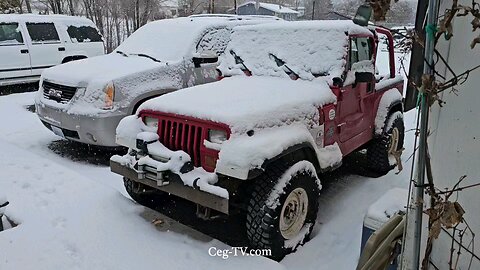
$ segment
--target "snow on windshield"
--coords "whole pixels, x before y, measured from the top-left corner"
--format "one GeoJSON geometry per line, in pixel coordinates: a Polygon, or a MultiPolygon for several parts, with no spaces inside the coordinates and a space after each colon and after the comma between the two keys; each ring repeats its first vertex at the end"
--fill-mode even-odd
{"type": "Polygon", "coordinates": [[[192,54],[198,41],[203,33],[207,30],[209,25],[223,21],[225,25],[226,21],[221,19],[183,18],[167,19],[150,23],[142,27],[135,32],[119,46],[116,50],[128,54],[145,54],[153,57],[161,61],[179,61],[189,53],[192,54]]]}
{"type": "Polygon", "coordinates": [[[356,25],[349,21],[322,21],[308,22],[285,22],[252,26],[244,26],[235,28],[225,56],[220,67],[221,71],[226,75],[239,74],[239,69],[244,68],[239,62],[243,62],[246,68],[251,71],[253,75],[284,77],[291,77],[292,73],[298,75],[301,79],[312,80],[317,77],[327,76],[331,78],[342,75],[346,62],[348,39],[348,34],[371,34],[367,29],[356,25]]]}

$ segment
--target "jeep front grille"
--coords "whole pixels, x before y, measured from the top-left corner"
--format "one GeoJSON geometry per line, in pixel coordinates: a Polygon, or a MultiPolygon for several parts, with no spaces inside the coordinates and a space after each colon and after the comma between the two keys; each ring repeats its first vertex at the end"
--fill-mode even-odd
{"type": "Polygon", "coordinates": [[[189,154],[192,159],[193,164],[198,167],[201,165],[200,148],[203,143],[202,136],[203,138],[203,128],[197,124],[181,119],[174,119],[170,118],[164,119],[163,117],[159,119],[159,127],[158,132],[160,139],[160,141],[163,145],[172,150],[182,150],[189,154]]]}
{"type": "Polygon", "coordinates": [[[47,81],[43,81],[42,88],[43,86],[43,96],[48,99],[54,100],[60,103],[66,103],[70,101],[72,99],[76,92],[77,88],[75,87],[68,86],[52,83],[47,81]]]}

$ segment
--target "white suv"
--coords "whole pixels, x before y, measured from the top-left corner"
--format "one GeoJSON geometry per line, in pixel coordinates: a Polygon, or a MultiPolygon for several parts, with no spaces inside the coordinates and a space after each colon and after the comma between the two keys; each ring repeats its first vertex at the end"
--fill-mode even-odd
{"type": "Polygon", "coordinates": [[[95,25],[92,21],[86,18],[58,15],[35,15],[31,14],[17,15],[0,15],[0,86],[33,82],[38,81],[43,70],[56,65],[70,61],[104,54],[104,46],[102,37],[95,25]]]}

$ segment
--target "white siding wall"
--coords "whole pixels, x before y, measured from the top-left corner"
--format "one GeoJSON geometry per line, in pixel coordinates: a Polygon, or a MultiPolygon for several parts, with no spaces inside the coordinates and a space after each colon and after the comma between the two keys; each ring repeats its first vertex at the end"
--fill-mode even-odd
{"type": "MultiPolygon", "coordinates": [[[[468,185],[480,182],[480,70],[476,70],[469,77],[468,81],[461,86],[457,87],[459,93],[455,94],[447,90],[440,98],[447,103],[441,109],[436,103],[431,110],[429,144],[433,170],[436,187],[440,189],[451,188],[463,174],[468,176],[461,185],[468,185]]],[[[471,24],[472,17],[457,17],[454,22],[454,37],[448,42],[444,41],[439,44],[440,51],[446,58],[449,64],[457,74],[480,64],[480,43],[474,50],[470,49],[470,43],[474,37],[471,24]]],[[[475,241],[476,253],[480,254],[480,188],[476,187],[459,193],[458,200],[465,210],[465,219],[477,235],[475,241]]],[[[441,269],[449,269],[448,263],[450,255],[451,239],[443,232],[439,239],[435,241],[431,257],[434,264],[441,269]]],[[[458,266],[456,269],[480,269],[480,262],[474,258],[472,267],[468,268],[468,264],[471,257],[463,249],[458,266]]],[[[440,11],[441,16],[447,6],[451,6],[451,0],[443,2],[440,11]]],[[[463,240],[465,246],[471,241],[471,235],[464,235],[463,240]]],[[[458,4],[471,5],[471,0],[461,0],[458,4]]],[[[451,74],[447,72],[447,79],[452,78],[451,74]]],[[[455,245],[455,255],[458,250],[458,245],[455,245]]],[[[439,72],[445,74],[445,69],[439,72]]],[[[453,195],[451,199],[457,199],[453,195]]],[[[463,224],[459,227],[464,228],[463,224]]]]}

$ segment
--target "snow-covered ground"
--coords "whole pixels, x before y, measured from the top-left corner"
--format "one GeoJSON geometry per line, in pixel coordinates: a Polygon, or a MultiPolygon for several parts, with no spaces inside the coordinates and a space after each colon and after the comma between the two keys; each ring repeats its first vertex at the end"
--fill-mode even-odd
{"type": "MultiPolygon", "coordinates": [[[[189,269],[354,269],[359,256],[361,233],[363,218],[369,206],[391,188],[408,186],[411,161],[405,162],[413,151],[413,131],[407,132],[403,157],[405,170],[397,175],[395,170],[380,178],[372,178],[351,174],[349,168],[341,168],[335,179],[325,186],[321,194],[320,209],[312,240],[279,263],[262,257],[242,256],[237,257],[231,256],[226,261],[220,257],[211,257],[208,252],[210,247],[228,248],[225,244],[215,240],[208,242],[196,240],[186,235],[173,232],[159,232],[151,223],[140,216],[143,208],[132,202],[125,193],[121,177],[111,173],[106,165],[96,165],[61,156],[52,150],[59,139],[44,127],[35,115],[27,110],[26,106],[33,104],[34,92],[0,97],[0,196],[10,201],[5,213],[20,225],[15,228],[0,232],[0,269],[152,269],[156,268],[189,269]]],[[[406,131],[415,126],[415,112],[408,112],[405,117],[406,131]]]]}

